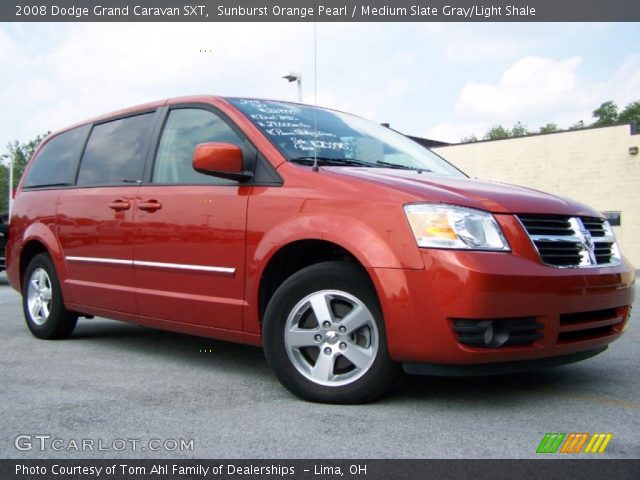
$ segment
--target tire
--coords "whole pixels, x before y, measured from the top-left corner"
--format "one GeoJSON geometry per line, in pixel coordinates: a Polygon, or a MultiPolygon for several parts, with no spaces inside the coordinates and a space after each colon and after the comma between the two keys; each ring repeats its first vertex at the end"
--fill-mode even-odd
{"type": "Polygon", "coordinates": [[[40,253],[31,260],[25,271],[22,290],[23,298],[23,311],[28,328],[35,337],[42,339],[61,339],[68,338],[75,328],[78,316],[65,309],[57,274],[51,258],[45,253],[40,253]]]}
{"type": "Polygon", "coordinates": [[[265,355],[268,363],[281,383],[294,394],[308,401],[340,404],[363,403],[379,397],[392,383],[398,372],[398,365],[389,358],[383,319],[377,296],[368,276],[359,266],[343,262],[326,262],[304,268],[287,279],[275,292],[265,312],[263,326],[263,340],[265,355]]]}

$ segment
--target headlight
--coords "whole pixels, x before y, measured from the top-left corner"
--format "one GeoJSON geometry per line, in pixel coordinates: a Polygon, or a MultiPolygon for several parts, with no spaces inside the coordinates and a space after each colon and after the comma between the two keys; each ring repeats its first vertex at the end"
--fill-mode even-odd
{"type": "Polygon", "coordinates": [[[497,222],[491,213],[470,208],[438,204],[406,204],[404,209],[416,240],[419,247],[505,251],[510,251],[509,246],[497,222]]]}

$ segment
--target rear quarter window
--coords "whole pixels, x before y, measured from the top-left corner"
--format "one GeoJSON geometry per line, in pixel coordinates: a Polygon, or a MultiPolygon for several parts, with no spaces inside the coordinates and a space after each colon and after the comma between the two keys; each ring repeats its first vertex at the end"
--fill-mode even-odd
{"type": "Polygon", "coordinates": [[[48,140],[34,159],[23,183],[24,188],[32,188],[71,185],[74,183],[78,160],[90,126],[86,125],[64,132],[48,140]]]}

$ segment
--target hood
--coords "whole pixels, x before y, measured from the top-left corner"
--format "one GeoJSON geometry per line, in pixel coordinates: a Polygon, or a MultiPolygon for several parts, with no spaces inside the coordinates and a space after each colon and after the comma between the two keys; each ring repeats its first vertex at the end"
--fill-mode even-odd
{"type": "Polygon", "coordinates": [[[417,202],[422,201],[452,204],[485,210],[495,213],[535,213],[602,217],[599,212],[581,203],[562,197],[527,188],[496,182],[484,181],[463,177],[455,177],[426,172],[420,173],[410,170],[352,167],[324,167],[322,169],[340,176],[352,177],[398,190],[415,197],[407,202],[417,202]]]}

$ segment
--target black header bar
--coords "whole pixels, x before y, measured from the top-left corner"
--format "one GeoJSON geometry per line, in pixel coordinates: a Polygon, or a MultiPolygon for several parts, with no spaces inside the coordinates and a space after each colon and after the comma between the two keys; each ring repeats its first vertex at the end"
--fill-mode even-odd
{"type": "Polygon", "coordinates": [[[636,0],[452,0],[231,0],[105,0],[99,1],[77,0],[1,0],[0,5],[0,22],[33,22],[54,21],[77,22],[237,22],[241,21],[328,22],[540,22],[640,22],[640,1],[636,0]]]}

